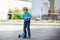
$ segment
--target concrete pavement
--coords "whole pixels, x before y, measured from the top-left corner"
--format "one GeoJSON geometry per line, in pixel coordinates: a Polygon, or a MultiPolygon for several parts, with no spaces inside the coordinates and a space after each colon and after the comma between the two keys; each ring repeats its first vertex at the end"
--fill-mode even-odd
{"type": "Polygon", "coordinates": [[[28,39],[24,39],[18,38],[18,35],[22,33],[23,32],[22,28],[23,30],[23,25],[19,24],[0,24],[0,40],[60,40],[60,24],[47,24],[49,23],[45,24],[44,23],[42,24],[31,24],[31,32],[32,36],[31,39],[26,38],[28,39]]]}
{"type": "MultiPolygon", "coordinates": [[[[9,24],[0,24],[0,31],[11,31],[22,30],[23,28],[23,24],[11,24],[7,23],[9,24]]],[[[52,23],[53,24],[47,23],[41,23],[39,24],[31,24],[30,28],[31,26],[31,30],[32,29],[45,28],[60,28],[60,24],[56,24],[52,23]]]]}
{"type": "Polygon", "coordinates": [[[60,40],[60,28],[41,28],[37,29],[31,29],[31,33],[32,35],[31,39],[26,38],[28,39],[24,39],[18,38],[18,35],[22,33],[22,31],[21,30],[11,31],[0,31],[0,40],[60,40]]]}

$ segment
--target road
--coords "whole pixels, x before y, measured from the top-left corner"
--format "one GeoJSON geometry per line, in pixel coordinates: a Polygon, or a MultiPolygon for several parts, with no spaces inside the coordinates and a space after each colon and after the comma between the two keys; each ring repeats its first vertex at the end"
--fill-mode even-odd
{"type": "Polygon", "coordinates": [[[2,31],[0,30],[0,40],[60,40],[60,28],[57,28],[58,26],[52,26],[52,25],[51,26],[48,26],[48,25],[47,26],[45,25],[45,26],[34,26],[34,27],[33,26],[31,26],[31,34],[32,34],[32,36],[31,39],[29,39],[27,38],[27,39],[21,39],[21,38],[18,38],[18,35],[22,33],[22,30],[13,30],[13,31],[12,30],[11,31],[2,31]],[[56,27],[55,29],[54,27],[56,27]],[[36,27],[34,28],[34,27],[36,27]],[[45,27],[45,28],[44,28],[45,27]],[[51,27],[51,28],[50,27],[51,27]]]}

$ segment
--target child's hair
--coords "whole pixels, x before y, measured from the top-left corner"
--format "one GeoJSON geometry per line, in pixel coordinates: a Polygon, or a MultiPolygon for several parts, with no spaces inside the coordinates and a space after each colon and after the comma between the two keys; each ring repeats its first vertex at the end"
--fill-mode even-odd
{"type": "Polygon", "coordinates": [[[23,7],[23,11],[24,10],[28,11],[28,8],[27,7],[23,7]]]}

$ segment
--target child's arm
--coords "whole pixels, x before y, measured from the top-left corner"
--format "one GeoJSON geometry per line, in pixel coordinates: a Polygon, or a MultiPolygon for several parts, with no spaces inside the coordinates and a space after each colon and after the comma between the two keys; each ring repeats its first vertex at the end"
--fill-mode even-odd
{"type": "Polygon", "coordinates": [[[32,17],[30,13],[29,14],[29,18],[31,18],[32,17]]]}

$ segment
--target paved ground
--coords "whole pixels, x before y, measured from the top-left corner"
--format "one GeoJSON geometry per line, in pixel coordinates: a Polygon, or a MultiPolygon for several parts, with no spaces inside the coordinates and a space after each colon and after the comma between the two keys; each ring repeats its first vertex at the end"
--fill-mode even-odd
{"type": "Polygon", "coordinates": [[[13,31],[0,31],[0,40],[60,40],[60,28],[39,28],[37,29],[31,29],[32,38],[30,39],[19,39],[18,36],[21,32],[22,34],[22,31],[21,30],[13,31]]]}
{"type": "Polygon", "coordinates": [[[38,24],[31,25],[31,30],[32,38],[30,39],[26,38],[28,39],[24,39],[18,38],[18,35],[22,33],[22,29],[23,25],[17,24],[19,25],[15,24],[14,25],[10,24],[6,25],[8,24],[0,24],[0,40],[60,40],[60,24],[42,24],[36,25],[38,24]]]}
{"type": "MultiPolygon", "coordinates": [[[[0,26],[0,31],[11,31],[22,30],[23,28],[23,24],[14,24],[10,23],[12,24],[7,23],[5,24],[6,23],[1,23],[0,26]]],[[[38,23],[33,24],[35,23],[31,24],[30,28],[31,26],[31,30],[32,29],[45,28],[60,28],[60,24],[52,23],[42,23],[38,24],[38,23]]]]}

